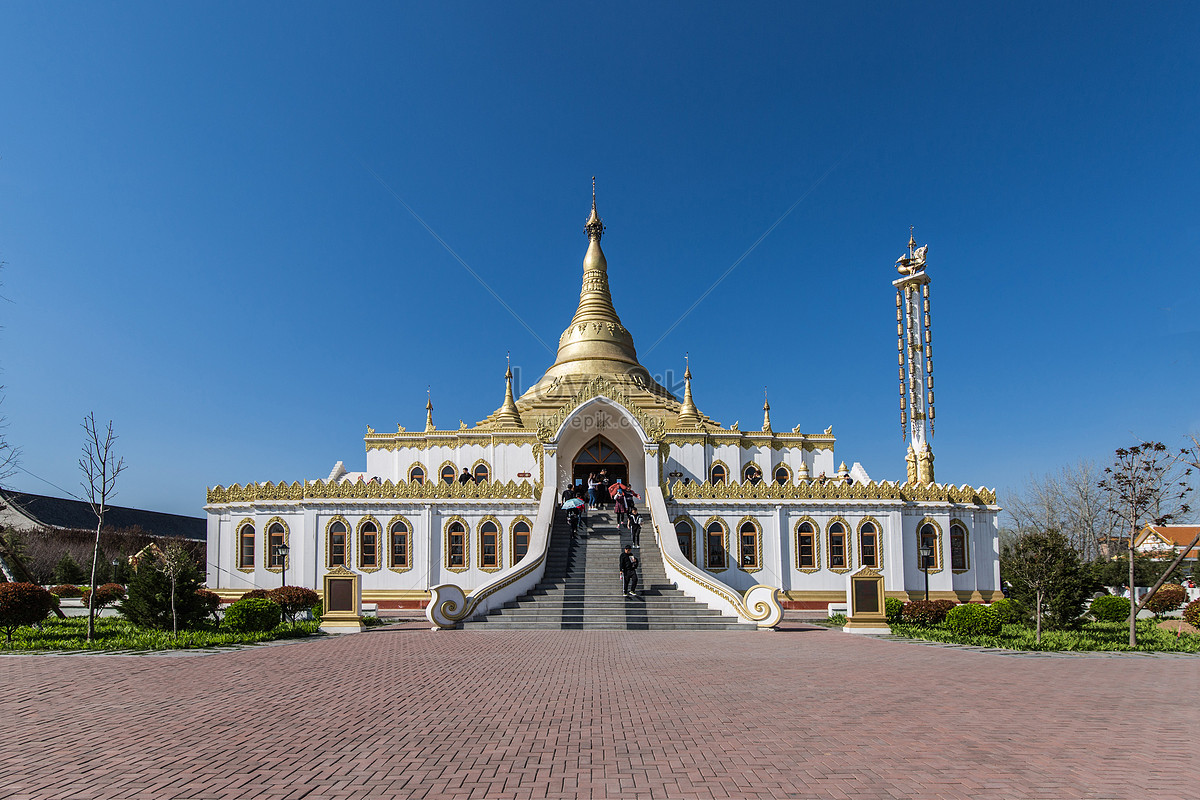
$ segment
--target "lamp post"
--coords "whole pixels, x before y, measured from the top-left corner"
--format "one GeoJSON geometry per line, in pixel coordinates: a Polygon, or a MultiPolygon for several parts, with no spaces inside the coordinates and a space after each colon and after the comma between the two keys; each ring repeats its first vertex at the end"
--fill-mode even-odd
{"type": "Polygon", "coordinates": [[[921,546],[919,549],[924,576],[925,590],[925,600],[927,603],[929,599],[928,594],[929,590],[928,583],[928,573],[929,561],[933,552],[933,548],[928,546],[921,546]]]}
{"type": "Polygon", "coordinates": [[[287,556],[291,549],[285,544],[275,546],[275,553],[278,558],[282,570],[281,581],[281,586],[286,586],[286,570],[287,556]]]}

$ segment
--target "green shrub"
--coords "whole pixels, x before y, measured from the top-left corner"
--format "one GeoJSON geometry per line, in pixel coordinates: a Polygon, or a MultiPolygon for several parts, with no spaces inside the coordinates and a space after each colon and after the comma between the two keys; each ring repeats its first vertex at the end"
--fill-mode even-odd
{"type": "Polygon", "coordinates": [[[198,589],[196,593],[200,600],[200,606],[205,616],[215,620],[221,604],[221,597],[216,593],[206,589],[198,589]]]}
{"type": "Polygon", "coordinates": [[[247,598],[235,602],[226,609],[224,616],[224,625],[234,632],[241,632],[268,631],[278,627],[281,621],[281,607],[276,603],[266,598],[247,598]]]}
{"type": "Polygon", "coordinates": [[[903,603],[901,615],[902,621],[919,625],[936,625],[943,622],[949,609],[957,605],[951,601],[945,600],[929,601],[917,600],[903,603]]]}
{"type": "Polygon", "coordinates": [[[969,636],[994,636],[1000,633],[1002,625],[994,611],[990,608],[980,604],[969,603],[954,606],[947,612],[945,620],[948,627],[958,635],[969,636]]]}
{"type": "Polygon", "coordinates": [[[1164,583],[1149,600],[1145,607],[1157,616],[1178,609],[1185,601],[1187,597],[1186,591],[1180,584],[1164,583]]]}
{"type": "Polygon", "coordinates": [[[254,589],[244,593],[239,599],[243,600],[248,599],[268,599],[270,596],[270,591],[265,589],[254,589]]]}
{"type": "Polygon", "coordinates": [[[277,603],[280,607],[284,616],[294,624],[297,614],[312,607],[320,602],[320,596],[314,591],[305,587],[291,586],[283,586],[271,591],[267,598],[277,603]]]}
{"type": "Polygon", "coordinates": [[[76,598],[82,596],[82,591],[79,586],[72,584],[61,584],[52,587],[49,591],[53,594],[61,598],[76,598]]]}
{"type": "MultiPolygon", "coordinates": [[[[107,583],[97,587],[94,603],[94,607],[96,611],[113,604],[125,598],[126,594],[125,588],[119,584],[107,583]]],[[[91,593],[90,587],[82,590],[81,599],[84,607],[88,607],[91,593]]]]}
{"type": "Polygon", "coordinates": [[[69,552],[65,552],[53,569],[54,580],[60,584],[78,584],[91,579],[82,566],[76,562],[69,552]]]}
{"type": "Polygon", "coordinates": [[[320,620],[323,614],[323,602],[320,600],[310,608],[310,612],[314,620],[320,620]]]}
{"type": "Polygon", "coordinates": [[[842,627],[847,623],[847,616],[842,613],[836,613],[828,617],[827,623],[832,626],[842,627]]]}
{"type": "Polygon", "coordinates": [[[1130,603],[1128,599],[1111,595],[1102,595],[1091,602],[1089,610],[1093,618],[1099,622],[1117,622],[1128,620],[1130,612],[1130,603]]]}
{"type": "Polygon", "coordinates": [[[885,613],[888,624],[894,624],[900,621],[904,602],[897,598],[885,598],[885,613]]]}
{"type": "Polygon", "coordinates": [[[54,596],[42,587],[31,583],[1,583],[0,588],[0,629],[5,632],[7,642],[11,645],[12,635],[17,628],[41,622],[50,614],[54,607],[54,596]]]}
{"type": "Polygon", "coordinates": [[[1013,599],[1009,598],[1002,598],[992,603],[990,607],[993,612],[1001,624],[1011,624],[1020,623],[1026,621],[1027,617],[1025,610],[1020,603],[1013,599]]]}
{"type": "Polygon", "coordinates": [[[1200,598],[1190,602],[1185,608],[1183,612],[1183,619],[1194,627],[1200,628],[1200,598]]]}
{"type": "MultiPolygon", "coordinates": [[[[129,581],[127,596],[119,607],[121,614],[128,620],[138,626],[168,630],[173,630],[171,581],[163,571],[157,569],[153,560],[143,559],[129,581]]],[[[205,600],[196,592],[200,587],[200,576],[198,567],[193,563],[178,575],[175,582],[174,598],[175,612],[179,629],[185,629],[194,626],[206,617],[205,600]]]]}

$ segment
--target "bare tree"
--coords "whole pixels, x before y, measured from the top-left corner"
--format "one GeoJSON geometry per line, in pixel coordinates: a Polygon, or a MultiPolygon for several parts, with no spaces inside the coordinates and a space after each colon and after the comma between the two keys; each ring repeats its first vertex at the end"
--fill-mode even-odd
{"type": "Polygon", "coordinates": [[[1098,484],[1102,471],[1092,462],[1081,460],[1075,464],[1063,467],[1057,475],[1052,473],[1041,476],[1031,476],[1020,491],[1011,493],[1008,498],[1007,509],[1015,524],[1018,533],[1059,531],[1065,535],[1073,548],[1086,560],[1094,560],[1102,554],[1102,546],[1113,534],[1115,523],[1098,484]]]}
{"type": "Polygon", "coordinates": [[[91,571],[87,637],[89,642],[94,638],[94,631],[96,584],[101,532],[109,501],[115,493],[114,488],[117,477],[125,468],[124,460],[115,456],[113,448],[116,439],[111,420],[107,423],[105,431],[101,432],[97,427],[94,413],[89,413],[82,423],[85,433],[85,443],[83,447],[83,456],[78,462],[84,479],[81,483],[86,499],[97,519],[91,571]]]}
{"type": "Polygon", "coordinates": [[[178,616],[176,604],[177,584],[179,578],[184,572],[195,569],[195,560],[192,553],[187,550],[183,545],[177,542],[172,542],[167,544],[159,550],[153,563],[154,568],[163,573],[170,583],[172,624],[173,637],[177,637],[178,627],[178,616]]]}
{"type": "Polygon", "coordinates": [[[1172,454],[1162,442],[1144,442],[1130,448],[1117,448],[1113,465],[1104,469],[1105,478],[1096,485],[1103,491],[1108,509],[1127,528],[1128,538],[1130,611],[1129,622],[1129,646],[1136,647],[1136,615],[1163,582],[1157,583],[1139,604],[1135,596],[1135,540],[1143,524],[1165,525],[1178,514],[1186,514],[1190,508],[1182,500],[1191,490],[1186,479],[1190,472],[1181,454],[1172,454]]]}
{"type": "MultiPolygon", "coordinates": [[[[7,421],[4,417],[0,415],[0,482],[5,481],[14,474],[18,466],[20,451],[8,442],[5,432],[7,421]]],[[[3,395],[0,394],[0,403],[3,403],[3,395]]],[[[0,392],[2,394],[4,387],[0,385],[0,392]]]]}

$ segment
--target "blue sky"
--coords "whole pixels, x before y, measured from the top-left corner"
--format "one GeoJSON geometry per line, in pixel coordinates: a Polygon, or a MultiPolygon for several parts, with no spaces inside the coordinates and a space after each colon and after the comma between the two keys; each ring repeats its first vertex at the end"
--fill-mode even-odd
{"type": "Polygon", "coordinates": [[[117,503],[198,515],[209,484],[324,477],[337,459],[361,469],[365,427],[420,426],[430,385],[440,428],[481,419],[501,403],[506,350],[527,387],[554,358],[396,199],[401,197],[546,343],[554,344],[577,304],[591,177],[595,174],[615,303],[652,373],[680,372],[690,350],[697,406],[720,422],[757,428],[766,385],[776,429],[835,430],[838,460],[860,461],[876,480],[904,476],[895,366],[893,267],[914,224],[919,243],[929,243],[938,415],[934,446],[939,480],[1004,488],[1083,457],[1102,461],[1138,437],[1175,443],[1200,427],[1198,287],[1200,148],[1200,8],[1192,4],[1004,4],[565,4],[7,3],[0,10],[0,365],[8,439],[25,453],[11,487],[58,495],[42,478],[77,494],[82,416],[113,420],[127,464],[117,503]],[[650,347],[793,203],[796,208],[655,348],[650,347]]]}

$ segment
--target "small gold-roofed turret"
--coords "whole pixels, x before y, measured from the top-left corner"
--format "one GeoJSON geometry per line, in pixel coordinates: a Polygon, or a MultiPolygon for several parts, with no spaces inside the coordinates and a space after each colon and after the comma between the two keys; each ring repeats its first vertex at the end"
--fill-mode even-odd
{"type": "Polygon", "coordinates": [[[432,410],[433,408],[431,400],[431,396],[428,396],[426,408],[427,412],[426,424],[425,431],[431,431],[435,430],[432,415],[432,410]]]}
{"type": "Polygon", "coordinates": [[[696,427],[700,425],[701,419],[698,411],[693,401],[691,385],[690,361],[685,353],[685,391],[683,401],[681,405],[677,422],[680,427],[696,427]]]}
{"type": "Polygon", "coordinates": [[[770,416],[770,407],[769,402],[767,399],[765,389],[764,390],[764,404],[763,408],[764,412],[764,417],[762,431],[770,434],[772,431],[770,416]]]}
{"type": "Polygon", "coordinates": [[[508,428],[517,427],[523,427],[520,415],[514,400],[512,385],[512,377],[513,379],[510,360],[505,373],[506,390],[504,403],[497,413],[496,422],[499,426],[508,428]]]}

